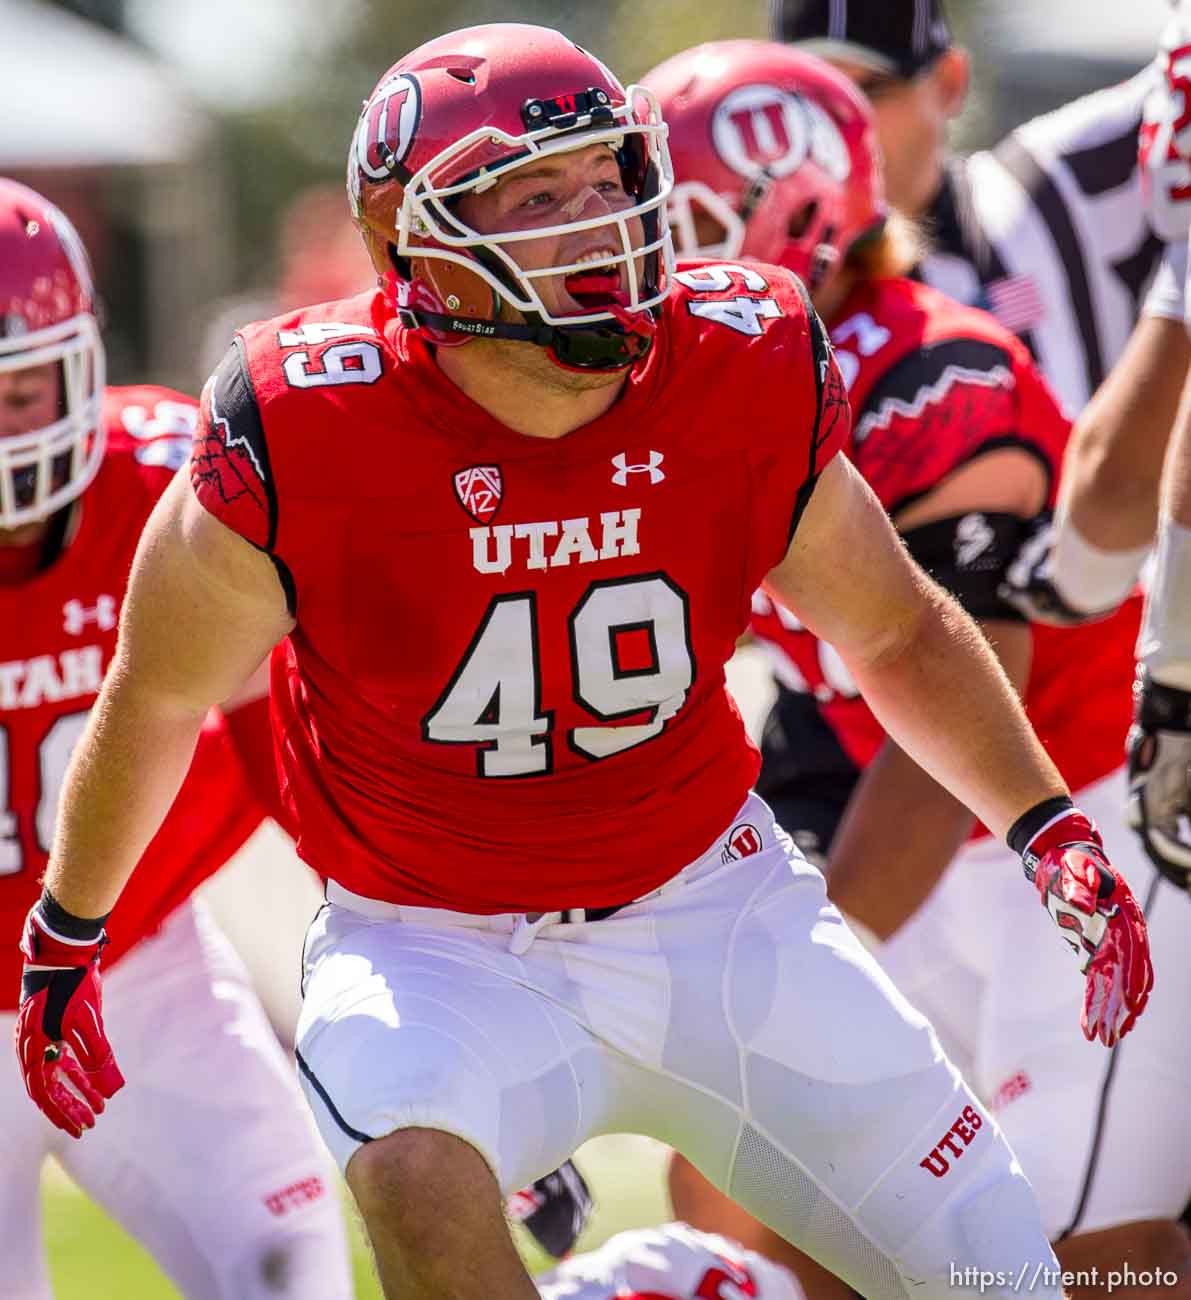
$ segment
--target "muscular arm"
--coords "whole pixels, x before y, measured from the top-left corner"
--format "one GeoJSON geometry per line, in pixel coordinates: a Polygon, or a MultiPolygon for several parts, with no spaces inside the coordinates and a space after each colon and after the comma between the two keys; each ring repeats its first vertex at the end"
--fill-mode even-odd
{"type": "MultiPolygon", "coordinates": [[[[888,737],[856,787],[833,843],[827,875],[829,893],[838,906],[882,939],[888,938],[925,900],[971,831],[974,819],[969,809],[907,755],[901,746],[888,737]],[[899,828],[896,837],[888,832],[893,824],[899,828]]],[[[899,516],[896,522],[903,530],[970,511],[993,510],[1028,517],[1040,508],[1045,496],[1045,480],[1038,461],[1015,450],[993,452],[963,466],[899,516]]],[[[1022,692],[1029,672],[1033,644],[1027,624],[987,618],[978,624],[1016,690],[1022,692]]]]}
{"type": "Polygon", "coordinates": [[[1191,530],[1191,384],[1181,406],[1165,465],[1162,498],[1162,514],[1172,519],[1183,527],[1191,530]]]}
{"type": "Polygon", "coordinates": [[[1001,836],[1017,818],[1044,798],[1067,792],[1064,783],[1031,731],[1013,687],[974,622],[910,560],[875,496],[845,459],[837,456],[822,474],[785,559],[768,577],[768,587],[822,638],[835,645],[881,724],[908,755],[1001,836]]]}
{"type": "Polygon", "coordinates": [[[1145,551],[1154,537],[1163,459],[1191,360],[1191,342],[1182,321],[1143,315],[1120,359],[1076,422],[1065,455],[1053,568],[1058,593],[1077,609],[1100,609],[1124,597],[1135,578],[1145,551]]]}
{"type": "Polygon", "coordinates": [[[1143,625],[1138,647],[1141,663],[1148,678],[1181,691],[1191,691],[1191,386],[1189,382],[1168,447],[1162,478],[1156,571],[1147,598],[1143,625]]]}
{"type": "Polygon", "coordinates": [[[178,475],[157,505],[139,544],[122,613],[118,648],[67,774],[45,883],[59,903],[76,916],[95,917],[110,911],[133,868],[167,812],[185,775],[203,719],[212,705],[234,696],[271,648],[292,626],[281,585],[269,559],[209,515],[195,500],[185,474],[178,475]]]}

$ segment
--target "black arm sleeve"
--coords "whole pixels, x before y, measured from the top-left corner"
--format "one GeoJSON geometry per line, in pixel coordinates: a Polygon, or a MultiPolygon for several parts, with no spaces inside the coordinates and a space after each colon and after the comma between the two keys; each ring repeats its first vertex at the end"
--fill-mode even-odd
{"type": "Polygon", "coordinates": [[[902,535],[907,549],[920,566],[948,591],[973,618],[1025,622],[1025,616],[997,594],[1006,571],[1029,532],[1029,521],[1008,513],[970,512],[908,529],[902,535]]]}

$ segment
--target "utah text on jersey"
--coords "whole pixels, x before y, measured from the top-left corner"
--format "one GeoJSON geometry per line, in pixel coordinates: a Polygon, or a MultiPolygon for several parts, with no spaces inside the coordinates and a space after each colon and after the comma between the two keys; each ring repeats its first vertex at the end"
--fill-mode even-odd
{"type": "Polygon", "coordinates": [[[54,703],[85,697],[94,697],[101,685],[103,673],[103,648],[97,644],[60,651],[58,655],[46,654],[27,659],[0,663],[0,711],[35,708],[46,702],[54,703]]]}
{"type": "Polygon", "coordinates": [[[638,527],[642,512],[639,507],[620,511],[601,512],[595,527],[588,516],[559,520],[474,528],[469,530],[475,571],[485,574],[503,574],[512,566],[532,570],[566,566],[572,563],[586,564],[639,554],[638,527]],[[524,546],[513,546],[515,542],[525,542],[524,546]]]}

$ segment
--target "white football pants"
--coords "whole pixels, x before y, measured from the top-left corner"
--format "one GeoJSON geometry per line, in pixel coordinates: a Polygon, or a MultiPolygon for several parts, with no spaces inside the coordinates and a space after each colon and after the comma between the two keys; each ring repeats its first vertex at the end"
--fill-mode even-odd
{"type": "Polygon", "coordinates": [[[1191,898],[1160,877],[1123,819],[1128,779],[1123,768],[1073,795],[1078,806],[1098,823],[1111,863],[1126,877],[1145,912],[1156,981],[1141,1020],[1112,1051],[1085,1039],[1079,1026],[1084,984],[1076,959],[1023,875],[1020,860],[998,840],[979,840],[961,851],[923,908],[880,950],[879,959],[907,997],[930,1017],[948,1053],[994,1112],[1037,1193],[1050,1239],[1139,1220],[1179,1218],[1191,1198],[1191,1129],[1179,1121],[1191,1081],[1191,1033],[1186,1022],[1191,999],[1191,898]]]}
{"type": "Polygon", "coordinates": [[[526,929],[525,918],[451,913],[361,899],[333,885],[306,941],[304,1006],[297,1033],[301,1079],[325,1139],[343,1168],[361,1143],[413,1125],[447,1131],[476,1146],[507,1193],[550,1171],[593,1135],[616,1132],[645,1132],[685,1152],[716,1185],[873,1300],[938,1300],[966,1293],[1008,1297],[1021,1267],[1035,1273],[1035,1296],[1060,1296],[1033,1192],[999,1131],[942,1053],[931,1027],[901,996],[826,901],[822,875],[803,860],[759,797],[751,796],[721,840],[660,890],[603,921],[526,929]]]}
{"type": "MultiPolygon", "coordinates": [[[[138,945],[103,980],[105,1026],[127,1082],[89,1132],[76,1141],[50,1124],[27,1097],[12,1047],[0,1054],[0,1296],[7,1300],[52,1300],[41,1233],[40,1174],[45,1156],[54,1155],[78,1184],[150,1252],[187,1300],[349,1300],[354,1295],[336,1176],[311,1125],[292,1073],[237,956],[198,902],[177,908],[157,934],[138,945]]],[[[0,1016],[0,1036],[11,1045],[14,1015],[0,1016]]]]}

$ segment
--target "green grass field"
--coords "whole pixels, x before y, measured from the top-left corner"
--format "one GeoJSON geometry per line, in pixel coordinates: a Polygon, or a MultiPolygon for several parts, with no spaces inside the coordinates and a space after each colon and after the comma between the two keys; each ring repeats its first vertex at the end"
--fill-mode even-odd
{"type": "MultiPolygon", "coordinates": [[[[45,1228],[56,1300],[169,1300],[179,1295],[158,1270],[151,1258],[55,1168],[48,1169],[42,1184],[45,1228]]],[[[577,1158],[592,1188],[597,1208],[579,1249],[594,1248],[620,1229],[665,1221],[669,1214],[661,1179],[662,1148],[646,1139],[618,1137],[595,1140],[582,1149],[577,1158]]],[[[360,1228],[349,1206],[345,1205],[352,1234],[357,1300],[379,1300],[380,1291],[374,1277],[360,1228]]],[[[518,1240],[529,1268],[536,1273],[547,1267],[548,1261],[518,1229],[518,1240]]]]}

